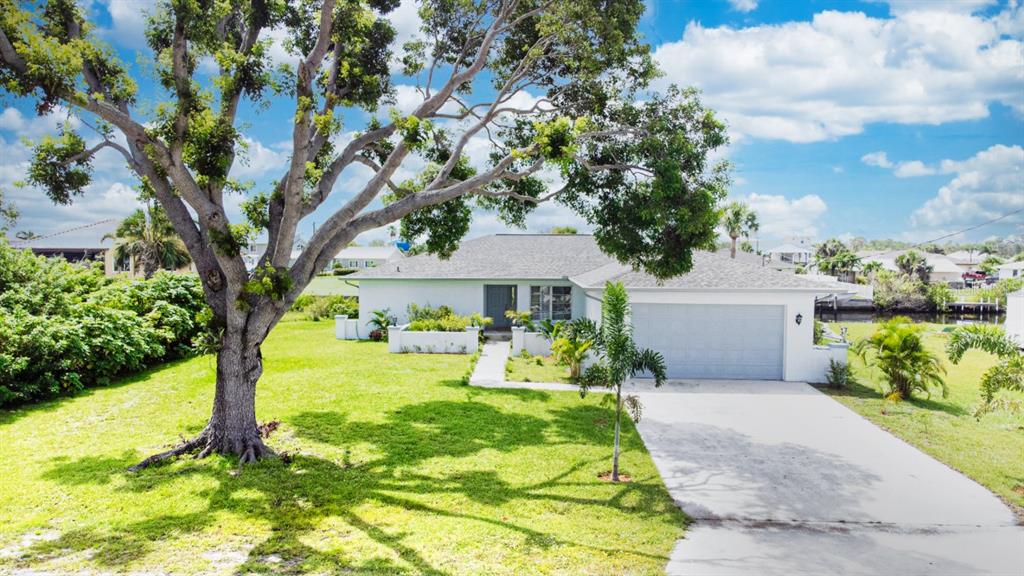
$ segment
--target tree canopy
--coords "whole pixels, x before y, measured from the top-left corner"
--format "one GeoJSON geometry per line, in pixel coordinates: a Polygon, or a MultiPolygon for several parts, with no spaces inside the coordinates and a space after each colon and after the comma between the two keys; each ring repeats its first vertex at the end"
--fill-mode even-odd
{"type": "Polygon", "coordinates": [[[637,27],[644,10],[643,0],[426,0],[418,4],[419,33],[399,47],[389,17],[398,0],[157,0],[146,22],[147,50],[137,57],[148,74],[136,74],[101,37],[87,7],[73,0],[44,0],[28,3],[0,0],[0,81],[6,93],[33,101],[41,115],[63,109],[81,119],[36,142],[26,181],[44,191],[55,203],[70,204],[87,190],[98,150],[116,150],[145,189],[150,190],[187,248],[198,271],[221,338],[216,401],[210,427],[187,447],[239,453],[244,461],[259,457],[264,447],[249,425],[229,425],[223,419],[240,413],[254,424],[252,389],[263,368],[258,346],[317,272],[362,232],[398,222],[405,239],[443,257],[451,254],[468,231],[475,210],[491,211],[506,224],[521,226],[539,203],[558,202],[584,218],[604,252],[662,279],[685,272],[692,266],[692,250],[713,246],[718,204],[729,182],[727,164],[710,161],[709,154],[727,143],[726,128],[690,89],[672,87],[658,93],[650,88],[658,72],[637,27]],[[231,168],[247,155],[246,125],[261,119],[241,112],[286,104],[290,114],[290,157],[272,186],[260,191],[233,177],[231,168]],[[241,249],[257,235],[266,236],[267,246],[254,268],[247,268],[241,249]],[[397,81],[413,85],[418,98],[411,112],[397,108],[397,81]],[[288,51],[297,63],[275,66],[270,53],[278,47],[288,51]],[[317,228],[300,243],[299,224],[316,214],[317,228]],[[230,196],[241,196],[241,218],[232,216],[230,196]],[[341,181],[358,182],[354,189],[337,192],[341,181]],[[353,173],[370,169],[366,180],[348,180],[353,173]],[[201,65],[216,71],[208,77],[197,73],[201,65]],[[474,160],[471,151],[482,149],[486,160],[474,160]]]}

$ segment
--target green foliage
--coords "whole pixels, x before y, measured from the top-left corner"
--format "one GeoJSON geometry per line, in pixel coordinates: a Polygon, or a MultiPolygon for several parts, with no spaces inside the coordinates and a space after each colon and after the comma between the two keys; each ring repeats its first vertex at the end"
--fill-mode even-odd
{"type": "Polygon", "coordinates": [[[525,328],[529,331],[534,331],[534,324],[532,320],[532,313],[529,311],[506,310],[505,317],[510,320],[513,326],[521,326],[525,328]]]}
{"type": "Polygon", "coordinates": [[[933,309],[938,309],[945,304],[955,300],[955,296],[953,291],[946,283],[938,283],[934,284],[929,284],[924,286],[926,297],[929,303],[933,309]]]}
{"type": "Polygon", "coordinates": [[[41,187],[53,202],[65,205],[71,204],[73,197],[81,195],[91,180],[92,166],[89,158],[84,156],[86,149],[84,140],[74,132],[64,129],[59,137],[46,136],[33,148],[32,159],[29,165],[26,177],[27,183],[41,187]]]}
{"type": "Polygon", "coordinates": [[[574,161],[578,151],[577,138],[586,130],[587,122],[585,118],[578,118],[574,120],[563,115],[548,122],[533,122],[534,142],[538,148],[541,156],[561,167],[564,172],[568,170],[574,161]]]}
{"type": "Polygon", "coordinates": [[[996,356],[1000,361],[985,371],[981,378],[982,404],[976,411],[978,416],[992,409],[996,404],[996,395],[999,390],[1011,390],[1024,391],[1024,357],[1017,343],[1006,335],[1001,327],[993,325],[974,324],[957,327],[950,335],[947,345],[947,354],[953,364],[958,364],[968,350],[975,349],[984,351],[996,356]]]}
{"type": "Polygon", "coordinates": [[[995,256],[989,256],[982,261],[979,266],[979,270],[987,275],[996,275],[998,272],[998,266],[1005,262],[1002,258],[995,256]]]}
{"type": "Polygon", "coordinates": [[[922,392],[930,396],[933,388],[939,388],[944,398],[949,393],[943,377],[946,371],[939,357],[926,348],[923,341],[923,327],[912,323],[908,318],[897,316],[880,325],[874,334],[855,343],[853,347],[854,352],[863,358],[866,364],[879,370],[888,389],[885,393],[900,399],[909,399],[914,392],[922,392]]]}
{"type": "Polygon", "coordinates": [[[824,323],[816,319],[815,318],[813,329],[813,341],[814,345],[823,345],[827,343],[824,333],[825,329],[824,323]]]}
{"type": "Polygon", "coordinates": [[[1007,294],[1024,289],[1024,277],[1003,279],[994,284],[978,291],[976,297],[980,300],[997,302],[1004,308],[1007,302],[1007,294]]]}
{"type": "MultiPolygon", "coordinates": [[[[666,368],[663,356],[658,352],[648,349],[638,349],[633,339],[632,328],[628,318],[630,308],[627,290],[621,283],[607,282],[602,301],[602,318],[598,335],[594,340],[600,354],[598,361],[589,367],[578,380],[582,398],[592,386],[601,386],[614,389],[615,419],[616,427],[612,477],[612,481],[618,481],[619,433],[622,408],[626,408],[635,422],[639,422],[642,407],[638,398],[632,395],[622,396],[622,385],[626,379],[646,372],[654,377],[656,387],[661,386],[666,378],[666,368]]],[[[580,332],[591,329],[581,325],[580,332]]]]}
{"type": "Polygon", "coordinates": [[[928,309],[930,305],[926,285],[917,279],[902,273],[881,269],[873,274],[872,284],[874,289],[873,300],[876,308],[884,310],[923,311],[928,309]]]}
{"type": "Polygon", "coordinates": [[[737,239],[741,237],[748,237],[759,229],[759,224],[757,214],[747,205],[741,202],[733,201],[728,204],[722,209],[720,219],[722,227],[724,228],[731,241],[731,255],[734,259],[737,245],[737,239]]]}
{"type": "Polygon", "coordinates": [[[62,259],[44,259],[0,243],[0,405],[17,404],[75,392],[85,387],[106,384],[116,377],[168,359],[192,354],[191,341],[206,328],[197,318],[206,307],[201,286],[196,276],[161,273],[146,281],[108,280],[98,267],[87,268],[69,264],[62,259]]]}
{"type": "Polygon", "coordinates": [[[915,278],[924,284],[928,284],[932,270],[932,266],[928,264],[924,256],[914,250],[910,250],[897,256],[895,260],[895,263],[900,272],[912,278],[915,278]]]}
{"type": "Polygon", "coordinates": [[[5,191],[0,187],[0,232],[6,232],[9,228],[15,224],[19,215],[17,208],[13,203],[5,199],[5,191]]]}
{"type": "Polygon", "coordinates": [[[469,316],[462,316],[455,314],[450,307],[443,305],[435,309],[428,305],[420,306],[414,303],[409,305],[407,312],[409,320],[407,331],[430,331],[453,332],[465,331],[467,327],[476,326],[483,328],[492,324],[493,320],[476,313],[469,316]]]}
{"type": "Polygon", "coordinates": [[[815,264],[819,271],[824,274],[838,276],[849,273],[856,269],[860,259],[840,240],[832,237],[817,246],[815,252],[815,264]]]}
{"type": "Polygon", "coordinates": [[[374,341],[388,341],[388,328],[397,324],[397,317],[391,313],[389,309],[387,308],[380,310],[375,310],[371,312],[371,316],[367,323],[371,330],[369,338],[374,341]]]}
{"type": "Polygon", "coordinates": [[[241,300],[247,296],[256,296],[268,298],[275,301],[282,300],[287,292],[292,288],[293,281],[287,268],[276,268],[268,262],[262,267],[258,267],[252,272],[251,277],[243,287],[243,297],[238,301],[239,306],[246,306],[246,301],[241,300]]]}
{"type": "Polygon", "coordinates": [[[152,277],[155,272],[160,269],[176,270],[188,264],[191,259],[184,243],[177,234],[163,209],[155,203],[147,202],[145,210],[138,209],[121,221],[114,233],[105,235],[104,239],[112,238],[116,240],[115,255],[118,259],[132,257],[140,264],[146,278],[152,277]]]}
{"type": "Polygon", "coordinates": [[[847,388],[858,383],[853,374],[851,366],[847,363],[838,362],[831,358],[829,362],[829,367],[826,373],[826,381],[830,386],[838,388],[847,388]]]}
{"type": "Polygon", "coordinates": [[[561,336],[553,341],[551,345],[552,355],[558,363],[568,366],[570,371],[570,378],[574,381],[580,377],[582,364],[594,342],[591,340],[577,337],[561,336]]]}
{"type": "Polygon", "coordinates": [[[578,229],[573,226],[555,226],[549,229],[548,233],[552,234],[561,235],[574,235],[578,234],[578,229]]]}
{"type": "Polygon", "coordinates": [[[307,296],[300,296],[293,305],[291,309],[303,311],[308,319],[315,321],[323,319],[332,319],[338,315],[345,315],[352,319],[358,318],[358,299],[355,297],[339,295],[329,296],[307,296]],[[309,298],[308,302],[303,300],[301,307],[297,308],[300,303],[298,299],[309,298]]]}

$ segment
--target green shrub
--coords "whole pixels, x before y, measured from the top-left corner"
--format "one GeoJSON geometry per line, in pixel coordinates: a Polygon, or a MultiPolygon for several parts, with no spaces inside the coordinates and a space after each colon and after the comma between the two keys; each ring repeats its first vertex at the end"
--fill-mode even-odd
{"type": "Polygon", "coordinates": [[[303,308],[306,315],[310,320],[317,321],[325,318],[330,319],[337,315],[346,315],[352,318],[358,318],[358,300],[354,297],[337,295],[335,296],[327,296],[313,297],[312,301],[303,308]]]}
{"type": "Polygon", "coordinates": [[[0,240],[0,405],[28,402],[78,391],[85,387],[105,384],[120,376],[168,359],[195,353],[191,343],[207,330],[208,322],[201,318],[209,315],[199,278],[195,275],[159,273],[149,280],[111,279],[104,277],[101,267],[72,265],[62,259],[47,259],[35,256],[26,250],[15,250],[0,240]]]}
{"type": "Polygon", "coordinates": [[[428,305],[420,306],[413,303],[408,306],[407,313],[410,322],[406,329],[410,331],[430,331],[453,332],[464,331],[467,327],[476,326],[483,328],[492,324],[493,320],[489,317],[484,317],[477,313],[467,316],[456,315],[451,308],[443,305],[435,309],[428,305]]]}
{"type": "Polygon", "coordinates": [[[851,367],[847,364],[840,363],[833,359],[830,359],[829,368],[826,374],[826,381],[831,386],[839,388],[846,388],[855,383],[851,367]]]}
{"type": "Polygon", "coordinates": [[[318,297],[308,294],[303,294],[298,296],[290,308],[291,311],[299,312],[303,312],[308,306],[316,301],[318,297]]]}
{"type": "Polygon", "coordinates": [[[823,323],[815,318],[813,328],[813,345],[822,345],[826,344],[825,333],[825,327],[823,323]]]}

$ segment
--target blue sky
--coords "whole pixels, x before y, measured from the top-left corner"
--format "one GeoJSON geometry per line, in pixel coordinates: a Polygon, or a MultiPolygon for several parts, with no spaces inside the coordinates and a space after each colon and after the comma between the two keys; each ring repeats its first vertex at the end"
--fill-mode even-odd
{"type": "MultiPolygon", "coordinates": [[[[1024,208],[1024,11],[1017,2],[951,1],[832,2],[783,0],[650,0],[641,28],[665,74],[658,84],[697,85],[705,100],[729,125],[733,144],[721,154],[736,166],[731,197],[749,202],[761,214],[761,242],[771,243],[790,236],[894,238],[921,241],[957,231],[1024,208]]],[[[38,191],[11,187],[23,176],[27,152],[18,140],[52,131],[60,117],[36,118],[29,104],[5,97],[0,100],[0,182],[24,214],[19,227],[44,234],[125,216],[134,206],[131,179],[115,155],[97,157],[95,184],[74,207],[53,207],[38,191]]],[[[251,163],[234,173],[263,187],[279,175],[288,155],[290,102],[278,102],[266,111],[244,110],[249,129],[251,163]]],[[[135,51],[143,48],[142,15],[150,5],[144,0],[97,0],[89,6],[101,30],[127,62],[136,62],[135,51]]],[[[957,242],[1024,234],[1024,212],[954,238],[957,242]]],[[[358,171],[340,181],[332,201],[303,224],[305,235],[367,177],[358,171]]],[[[556,206],[544,206],[529,221],[530,231],[543,231],[556,224],[583,224],[572,214],[556,206]]],[[[95,244],[111,222],[54,238],[46,243],[68,245],[95,244]]],[[[415,5],[407,0],[390,17],[404,40],[416,32],[415,5]]],[[[396,77],[398,109],[409,109],[417,100],[409,79],[396,77]]],[[[471,236],[505,230],[491,215],[483,214],[475,220],[471,236]]],[[[359,112],[346,117],[345,131],[358,130],[367,117],[359,112]]],[[[375,231],[363,239],[387,237],[386,231],[375,231]]],[[[277,60],[290,58],[278,48],[277,60]]]]}

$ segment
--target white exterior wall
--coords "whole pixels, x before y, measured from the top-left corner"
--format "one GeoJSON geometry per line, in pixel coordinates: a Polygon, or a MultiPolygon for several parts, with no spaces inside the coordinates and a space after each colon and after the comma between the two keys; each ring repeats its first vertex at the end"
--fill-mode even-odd
{"type": "MultiPolygon", "coordinates": [[[[767,305],[784,306],[784,342],[783,379],[789,381],[820,382],[824,380],[821,370],[822,361],[827,368],[828,362],[823,353],[815,354],[813,342],[814,308],[815,293],[794,291],[722,291],[716,292],[646,289],[629,289],[630,304],[648,303],[661,304],[700,304],[767,305]],[[797,325],[795,319],[798,313],[803,316],[801,324],[797,325]]],[[[600,290],[587,290],[586,315],[596,321],[600,321],[600,290]]]]}
{"type": "Polygon", "coordinates": [[[367,339],[370,330],[367,324],[374,310],[388,308],[396,316],[399,325],[408,323],[407,308],[410,303],[435,307],[446,305],[459,315],[484,314],[485,298],[484,285],[516,285],[516,306],[518,311],[530,311],[530,287],[539,285],[572,286],[572,318],[580,317],[585,313],[583,290],[566,280],[436,280],[358,279],[359,289],[359,321],[357,334],[359,339],[367,339]]]}
{"type": "Polygon", "coordinates": [[[998,268],[998,276],[999,280],[1009,279],[1024,276],[1024,266],[1013,267],[1009,266],[1003,267],[1002,266],[998,268]]]}
{"type": "Polygon", "coordinates": [[[1024,291],[1017,291],[1007,295],[1006,316],[1004,327],[1006,333],[1010,338],[1015,338],[1019,346],[1024,347],[1024,291]]]}

